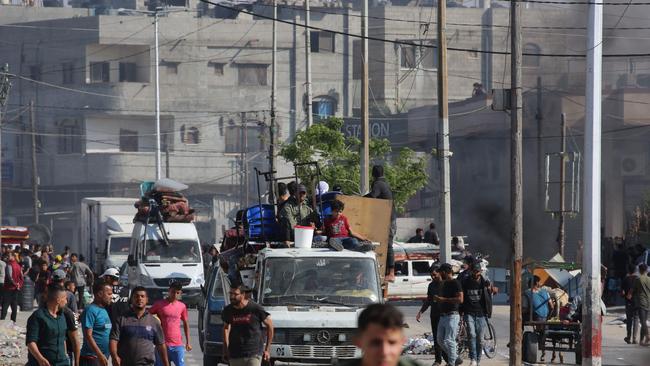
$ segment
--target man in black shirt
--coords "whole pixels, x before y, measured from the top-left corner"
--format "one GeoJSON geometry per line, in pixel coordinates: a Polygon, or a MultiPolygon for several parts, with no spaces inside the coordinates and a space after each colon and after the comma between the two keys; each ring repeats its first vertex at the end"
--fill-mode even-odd
{"type": "Polygon", "coordinates": [[[489,281],[486,281],[481,274],[481,264],[475,261],[467,271],[471,273],[461,284],[463,291],[464,298],[463,307],[464,319],[466,324],[469,344],[470,344],[469,350],[470,366],[477,366],[480,361],[482,350],[482,343],[484,331],[487,327],[486,317],[487,311],[485,307],[488,302],[486,289],[490,287],[489,281]]]}
{"type": "MultiPolygon", "coordinates": [[[[393,194],[389,185],[384,176],[384,167],[381,165],[374,165],[372,171],[373,181],[371,185],[371,190],[365,197],[381,199],[393,200],[393,194]]],[[[395,282],[395,269],[393,243],[393,240],[396,233],[396,211],[393,202],[393,206],[391,212],[391,225],[389,234],[386,261],[386,276],[383,278],[388,282],[395,282]]]]}
{"type": "Polygon", "coordinates": [[[636,266],[628,264],[627,275],[623,280],[621,294],[625,300],[626,322],[626,328],[627,334],[624,340],[627,344],[637,344],[637,336],[639,333],[638,313],[636,304],[632,296],[635,279],[639,278],[635,274],[636,270],[636,266]]]}
{"type": "Polygon", "coordinates": [[[456,339],[458,334],[460,318],[459,311],[460,304],[463,303],[463,292],[460,283],[452,278],[453,272],[451,264],[445,263],[440,266],[440,273],[443,281],[440,291],[440,295],[436,295],[432,298],[439,304],[440,316],[437,332],[437,339],[443,351],[447,356],[449,365],[455,365],[457,357],[457,346],[456,339]]]}
{"type": "Polygon", "coordinates": [[[437,232],[436,229],[435,223],[431,222],[429,226],[429,230],[424,234],[424,238],[425,242],[437,245],[441,244],[440,243],[439,237],[437,232]]]}
{"type": "Polygon", "coordinates": [[[408,240],[408,243],[425,243],[423,232],[423,229],[421,228],[417,228],[416,231],[416,235],[412,237],[408,240]]]}
{"type": "Polygon", "coordinates": [[[222,319],[224,323],[223,332],[224,347],[223,351],[224,359],[232,366],[260,366],[263,359],[267,363],[270,359],[270,348],[274,334],[272,321],[268,313],[259,305],[248,299],[245,294],[247,289],[242,284],[234,284],[229,291],[230,303],[222,312],[222,319]],[[263,324],[266,328],[266,346],[264,343],[263,324]]]}
{"type": "Polygon", "coordinates": [[[434,264],[431,268],[430,272],[432,280],[428,287],[427,294],[427,298],[423,303],[419,311],[416,316],[416,320],[419,322],[422,315],[429,307],[431,308],[430,313],[430,317],[432,333],[435,342],[434,344],[435,362],[432,366],[440,366],[442,363],[442,351],[440,344],[437,340],[437,331],[440,318],[440,312],[438,304],[434,299],[435,296],[439,295],[442,281],[439,271],[439,266],[434,264]]]}

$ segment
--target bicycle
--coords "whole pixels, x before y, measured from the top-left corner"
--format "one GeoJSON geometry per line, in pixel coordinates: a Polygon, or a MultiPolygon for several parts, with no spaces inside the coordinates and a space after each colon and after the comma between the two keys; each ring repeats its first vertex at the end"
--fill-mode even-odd
{"type": "MultiPolygon", "coordinates": [[[[486,318],[486,328],[483,335],[482,350],[486,357],[490,359],[494,358],[496,356],[497,342],[497,338],[495,330],[493,326],[490,322],[489,318],[486,318]]],[[[469,357],[469,347],[470,347],[465,320],[462,316],[459,325],[459,330],[457,340],[457,346],[458,344],[457,352],[459,359],[465,359],[469,357]]]]}

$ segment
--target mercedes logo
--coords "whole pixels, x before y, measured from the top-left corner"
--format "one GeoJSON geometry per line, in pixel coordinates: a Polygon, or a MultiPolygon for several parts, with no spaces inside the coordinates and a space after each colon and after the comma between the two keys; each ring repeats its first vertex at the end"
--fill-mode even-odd
{"type": "Polygon", "coordinates": [[[317,338],[316,336],[317,341],[321,344],[326,344],[330,343],[331,337],[330,333],[329,332],[325,330],[322,330],[317,333],[317,338]]]}

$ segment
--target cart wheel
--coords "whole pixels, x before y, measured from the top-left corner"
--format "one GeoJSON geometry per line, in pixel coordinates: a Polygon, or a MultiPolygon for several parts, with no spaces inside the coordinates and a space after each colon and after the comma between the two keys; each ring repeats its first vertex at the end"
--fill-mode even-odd
{"type": "Polygon", "coordinates": [[[524,332],[523,336],[522,353],[522,358],[524,362],[533,364],[537,362],[538,341],[538,337],[536,333],[528,331],[529,332],[524,332]]]}
{"type": "Polygon", "coordinates": [[[575,356],[577,366],[582,364],[582,348],[580,342],[581,341],[578,341],[575,348],[575,356]]]}

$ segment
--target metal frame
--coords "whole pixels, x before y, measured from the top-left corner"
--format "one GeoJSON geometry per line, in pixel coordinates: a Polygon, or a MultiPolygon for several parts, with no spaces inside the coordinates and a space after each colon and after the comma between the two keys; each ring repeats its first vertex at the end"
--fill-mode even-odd
{"type": "MultiPolygon", "coordinates": [[[[557,152],[553,153],[545,153],[545,178],[544,182],[545,188],[545,212],[555,214],[564,214],[562,213],[576,214],[580,212],[580,189],[579,189],[581,182],[580,177],[580,173],[582,157],[579,152],[557,152]],[[564,183],[569,183],[571,191],[570,208],[563,211],[553,210],[549,207],[550,195],[550,188],[552,184],[561,184],[564,183]],[[550,181],[550,173],[551,157],[557,157],[568,157],[568,163],[570,164],[571,172],[571,181],[550,181]]],[[[563,160],[562,163],[567,164],[563,160]]]]}

